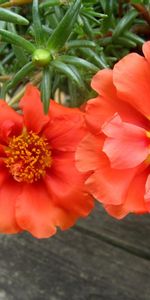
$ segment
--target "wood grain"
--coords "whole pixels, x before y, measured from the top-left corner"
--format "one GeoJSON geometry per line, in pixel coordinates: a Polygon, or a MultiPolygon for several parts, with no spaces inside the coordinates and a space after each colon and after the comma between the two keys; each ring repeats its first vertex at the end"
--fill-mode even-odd
{"type": "Polygon", "coordinates": [[[150,216],[129,216],[124,221],[119,222],[107,216],[103,210],[96,208],[91,216],[84,220],[80,220],[75,227],[65,232],[60,232],[54,237],[50,239],[37,240],[26,233],[17,235],[0,235],[0,300],[150,300],[150,285],[149,281],[150,267],[150,216]]]}

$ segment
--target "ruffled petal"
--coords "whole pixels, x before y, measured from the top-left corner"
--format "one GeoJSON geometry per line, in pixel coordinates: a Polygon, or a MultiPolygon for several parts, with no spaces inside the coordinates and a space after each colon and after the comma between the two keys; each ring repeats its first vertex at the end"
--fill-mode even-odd
{"type": "Polygon", "coordinates": [[[51,202],[51,199],[49,199],[49,196],[44,186],[40,183],[36,184],[25,184],[22,192],[18,198],[16,204],[16,215],[17,221],[22,230],[26,230],[28,231],[34,236],[38,238],[45,238],[51,236],[56,233],[57,215],[57,210],[51,202]]]}
{"type": "Polygon", "coordinates": [[[143,162],[148,156],[149,152],[149,141],[146,135],[146,131],[142,128],[138,126],[129,123],[123,122],[117,112],[110,121],[106,122],[102,128],[102,131],[108,136],[105,140],[103,150],[109,158],[111,163],[112,168],[121,169],[132,168],[137,166],[143,162]]]}
{"type": "Polygon", "coordinates": [[[102,149],[104,142],[104,138],[103,134],[98,134],[100,135],[94,136],[95,135],[89,133],[89,134],[85,136],[85,137],[80,143],[77,148],[75,157],[76,159],[76,165],[79,171],[82,172],[87,172],[98,169],[99,168],[101,163],[100,158],[100,152],[102,149]]]}
{"type": "Polygon", "coordinates": [[[100,71],[96,74],[92,80],[92,87],[101,95],[97,97],[88,101],[86,107],[86,120],[89,127],[91,131],[96,133],[100,131],[101,125],[114,115],[117,111],[121,117],[124,121],[132,123],[142,127],[149,128],[149,124],[147,119],[139,112],[135,109],[128,103],[118,98],[116,89],[113,83],[113,70],[109,70],[105,69],[100,71]]]}
{"type": "Polygon", "coordinates": [[[117,90],[117,93],[118,97],[129,103],[132,107],[133,106],[144,115],[149,118],[150,116],[150,107],[149,103],[150,95],[150,84],[149,86],[150,78],[150,69],[149,64],[144,57],[134,53],[130,53],[132,54],[127,55],[116,64],[113,71],[113,80],[117,90]]]}
{"type": "Polygon", "coordinates": [[[84,186],[84,182],[88,175],[83,175],[77,171],[76,167],[75,169],[74,155],[71,153],[66,154],[60,153],[54,157],[52,166],[50,170],[47,175],[44,179],[46,186],[54,202],[57,206],[62,207],[65,211],[73,213],[77,218],[88,215],[92,209],[94,205],[94,201],[92,197],[86,191],[84,186]]]}
{"type": "Polygon", "coordinates": [[[50,116],[50,122],[43,132],[44,134],[50,142],[52,148],[55,149],[63,151],[73,151],[75,150],[77,145],[84,135],[87,130],[85,126],[84,114],[78,109],[75,109],[75,111],[71,109],[66,108],[61,105],[60,105],[53,101],[51,101],[49,116],[50,116]]]}
{"type": "Polygon", "coordinates": [[[54,119],[56,118],[57,120],[57,118],[65,116],[65,117],[69,116],[71,117],[75,116],[76,117],[78,115],[83,116],[83,112],[78,108],[74,108],[66,107],[60,104],[59,104],[53,100],[52,99],[50,103],[50,107],[49,114],[50,118],[54,119]]]}
{"type": "Polygon", "coordinates": [[[76,217],[73,213],[69,213],[60,206],[56,205],[48,192],[44,183],[40,182],[41,183],[35,184],[24,185],[24,188],[17,200],[16,207],[16,215],[17,221],[19,225],[23,230],[27,230],[34,236],[38,238],[46,238],[51,236],[56,233],[56,227],[59,227],[64,230],[68,228],[74,224],[76,217]]]}
{"type": "Polygon", "coordinates": [[[29,84],[26,89],[25,93],[19,104],[19,105],[23,112],[24,122],[25,127],[29,130],[27,131],[32,131],[38,134],[49,121],[49,117],[48,116],[44,114],[43,107],[40,96],[40,94],[39,90],[35,87],[29,84]]]}
{"type": "Polygon", "coordinates": [[[115,218],[119,220],[123,218],[128,215],[129,212],[124,208],[124,205],[120,204],[122,205],[104,205],[104,207],[108,214],[115,218]]]}
{"type": "Polygon", "coordinates": [[[22,130],[23,122],[22,116],[15,112],[5,101],[1,100],[0,101],[0,139],[1,143],[7,143],[8,137],[13,136],[11,135],[16,135],[20,134],[21,130],[22,130]]]}
{"type": "Polygon", "coordinates": [[[145,191],[144,198],[147,203],[149,206],[150,208],[150,203],[149,205],[150,201],[150,176],[149,174],[146,180],[145,187],[145,191]]]}
{"type": "Polygon", "coordinates": [[[110,69],[105,69],[97,72],[93,77],[91,83],[91,87],[100,95],[104,97],[110,98],[111,99],[113,95],[113,99],[116,93],[116,89],[114,85],[113,86],[112,75],[113,71],[110,69]]]}
{"type": "Polygon", "coordinates": [[[104,153],[101,153],[100,156],[99,160],[101,164],[97,170],[87,179],[85,183],[88,191],[98,200],[102,203],[105,204],[110,204],[118,205],[124,202],[129,186],[131,182],[137,171],[137,168],[121,170],[113,169],[110,166],[108,159],[104,153]]]}
{"type": "Polygon", "coordinates": [[[143,52],[145,57],[149,64],[150,64],[150,41],[148,41],[144,43],[142,47],[143,52]]]}
{"type": "Polygon", "coordinates": [[[144,198],[147,209],[150,214],[150,175],[148,174],[145,185],[145,191],[144,198]]]}
{"type": "Polygon", "coordinates": [[[0,192],[0,232],[3,233],[16,233],[21,231],[21,229],[18,224],[16,220],[15,212],[15,208],[16,200],[21,191],[21,186],[12,179],[8,177],[8,173],[4,171],[3,175],[3,177],[1,173],[0,180],[0,185],[1,183],[0,192]],[[2,182],[3,180],[3,184],[2,182]]]}
{"type": "Polygon", "coordinates": [[[141,173],[136,175],[132,181],[128,189],[128,191],[126,197],[126,198],[123,204],[118,206],[112,205],[106,205],[105,208],[109,214],[118,219],[120,219],[130,213],[138,213],[138,214],[142,213],[146,213],[150,210],[148,210],[148,206],[144,198],[145,190],[145,186],[149,170],[145,170],[141,173]]]}

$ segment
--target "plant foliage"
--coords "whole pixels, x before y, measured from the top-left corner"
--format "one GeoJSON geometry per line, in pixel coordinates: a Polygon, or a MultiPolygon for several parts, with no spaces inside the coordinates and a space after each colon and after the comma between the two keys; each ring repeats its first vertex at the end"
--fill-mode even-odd
{"type": "Polygon", "coordinates": [[[92,96],[90,86],[91,77],[100,69],[113,67],[114,63],[129,52],[134,51],[141,52],[141,47],[144,41],[150,38],[150,1],[146,0],[119,1],[113,0],[108,1],[104,0],[45,0],[39,2],[36,0],[0,0],[0,79],[1,97],[7,99],[11,99],[10,104],[14,105],[19,100],[23,93],[26,85],[29,81],[40,87],[45,112],[48,111],[50,97],[54,98],[58,93],[58,101],[63,101],[61,96],[62,92],[69,96],[66,105],[73,106],[79,106],[86,100],[92,96]]]}

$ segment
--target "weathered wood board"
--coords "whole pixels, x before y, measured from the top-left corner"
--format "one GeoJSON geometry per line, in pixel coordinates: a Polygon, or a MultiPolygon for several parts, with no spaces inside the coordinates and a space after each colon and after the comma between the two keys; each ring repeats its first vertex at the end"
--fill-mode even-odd
{"type": "Polygon", "coordinates": [[[26,233],[17,235],[0,235],[0,300],[150,300],[150,216],[129,216],[124,221],[119,222],[111,218],[101,209],[96,208],[91,216],[84,220],[79,221],[75,227],[65,232],[59,232],[57,235],[50,239],[37,240],[26,233]]]}

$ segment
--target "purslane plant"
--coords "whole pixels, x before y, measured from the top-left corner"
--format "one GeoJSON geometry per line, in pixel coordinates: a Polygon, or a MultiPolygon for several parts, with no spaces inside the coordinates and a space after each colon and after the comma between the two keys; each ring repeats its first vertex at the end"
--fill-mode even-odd
{"type": "Polygon", "coordinates": [[[48,111],[49,101],[50,96],[54,99],[55,92],[59,90],[59,96],[61,91],[68,96],[67,105],[72,106],[79,106],[86,100],[92,96],[92,92],[89,84],[92,77],[98,70],[113,66],[115,62],[133,49],[139,51],[144,40],[150,34],[148,23],[150,18],[148,12],[149,1],[102,1],[94,0],[90,1],[78,0],[50,0],[38,2],[38,0],[30,1],[21,0],[17,1],[10,1],[0,0],[0,32],[1,42],[0,54],[1,58],[0,69],[1,95],[2,99],[11,97],[11,104],[15,104],[23,94],[26,83],[30,81],[39,86],[41,90],[45,113],[48,111]]]}
{"type": "Polygon", "coordinates": [[[139,54],[130,52],[141,52],[141,47],[145,39],[148,39],[150,21],[149,8],[149,1],[119,1],[49,0],[38,3],[38,0],[29,1],[13,0],[9,2],[0,0],[0,31],[1,43],[0,86],[1,90],[0,113],[0,232],[7,233],[14,233],[26,230],[36,237],[41,238],[51,236],[56,233],[57,227],[64,230],[73,225],[79,217],[85,217],[90,213],[94,205],[94,197],[103,204],[106,210],[112,215],[118,218],[124,217],[130,212],[138,213],[149,212],[149,113],[149,72],[150,50],[149,42],[145,43],[143,47],[145,58],[139,54]],[[138,186],[138,195],[134,186],[138,186]],[[90,86],[91,78],[93,91],[90,86]],[[57,103],[53,100],[56,96],[57,103]]]}

